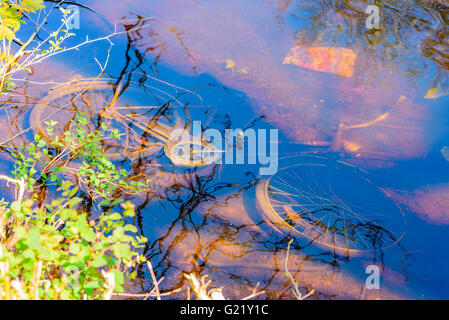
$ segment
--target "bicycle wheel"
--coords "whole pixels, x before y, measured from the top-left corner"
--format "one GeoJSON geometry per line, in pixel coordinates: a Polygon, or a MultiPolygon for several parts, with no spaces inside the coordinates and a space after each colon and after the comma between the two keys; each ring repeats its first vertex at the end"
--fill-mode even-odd
{"type": "Polygon", "coordinates": [[[37,104],[33,108],[30,115],[30,123],[35,133],[38,133],[48,141],[61,134],[70,127],[70,121],[75,118],[76,113],[83,113],[89,120],[89,129],[98,128],[101,123],[106,123],[111,129],[117,129],[121,136],[120,141],[104,141],[104,148],[112,159],[132,159],[153,154],[162,150],[169,138],[172,131],[184,125],[178,113],[179,108],[176,99],[159,89],[132,82],[128,83],[125,88],[115,85],[114,80],[102,78],[100,79],[84,79],[75,81],[65,85],[54,88],[37,104]],[[49,120],[54,120],[58,122],[53,136],[48,135],[44,123],[49,120]]]}
{"type": "Polygon", "coordinates": [[[171,160],[173,164],[180,166],[193,167],[198,167],[210,165],[216,162],[217,156],[221,157],[226,152],[223,150],[219,150],[211,143],[204,140],[200,137],[195,138],[186,133],[187,139],[179,141],[178,137],[172,137],[167,143],[164,149],[166,156],[171,160]]]}
{"type": "Polygon", "coordinates": [[[265,217],[278,232],[287,232],[294,236],[305,237],[320,246],[333,249],[339,252],[350,252],[354,253],[388,248],[399,242],[404,234],[405,217],[401,209],[388,199],[384,195],[367,177],[366,173],[350,165],[341,162],[333,163],[325,158],[310,156],[303,156],[287,159],[288,165],[279,170],[275,175],[259,183],[256,193],[257,201],[265,217]]]}

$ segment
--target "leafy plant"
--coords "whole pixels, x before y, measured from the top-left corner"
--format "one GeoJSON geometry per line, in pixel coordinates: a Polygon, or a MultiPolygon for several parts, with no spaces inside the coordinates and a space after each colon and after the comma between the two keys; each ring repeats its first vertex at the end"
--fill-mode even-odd
{"type": "Polygon", "coordinates": [[[17,201],[10,204],[2,202],[0,208],[0,299],[109,299],[114,292],[123,292],[124,277],[133,279],[136,274],[130,271],[133,266],[145,260],[137,251],[146,241],[145,237],[136,236],[137,228],[133,225],[124,223],[124,218],[134,216],[133,206],[128,203],[122,204],[123,212],[105,213],[96,219],[89,219],[89,214],[76,208],[81,199],[75,197],[76,190],[70,182],[65,181],[60,188],[63,196],[42,208],[37,208],[32,200],[17,201]]]}
{"type": "Polygon", "coordinates": [[[127,181],[127,172],[123,169],[118,169],[111,161],[102,145],[105,140],[110,139],[120,140],[120,136],[117,130],[108,128],[103,122],[98,129],[92,130],[88,129],[88,120],[79,112],[70,123],[70,128],[60,136],[54,135],[54,129],[58,122],[53,121],[46,122],[48,135],[53,137],[49,142],[41,136],[35,134],[34,141],[26,146],[22,145],[19,151],[12,153],[15,160],[15,168],[12,174],[18,179],[24,179],[28,188],[33,190],[42,185],[54,184],[60,185],[63,178],[68,176],[79,181],[80,186],[89,194],[92,199],[102,199],[101,204],[106,205],[111,203],[110,198],[118,189],[132,194],[140,192],[146,185],[139,181],[127,181]]]}
{"type": "Polygon", "coordinates": [[[36,134],[33,142],[13,152],[15,159],[14,179],[0,176],[3,179],[21,185],[18,200],[10,204],[0,200],[0,299],[109,299],[114,292],[123,292],[124,279],[136,277],[131,268],[146,259],[137,252],[146,242],[145,238],[137,235],[136,226],[123,222],[134,215],[134,206],[129,203],[122,203],[122,213],[113,210],[123,199],[109,200],[118,189],[137,194],[141,189],[142,183],[125,181],[127,174],[126,170],[116,168],[107,155],[101,144],[107,139],[120,139],[118,132],[102,124],[99,129],[90,130],[87,125],[87,121],[80,113],[70,123],[70,127],[59,136],[54,133],[57,122],[51,121],[47,123],[47,133],[53,138],[49,141],[36,134]],[[98,213],[95,219],[93,213],[83,209],[83,199],[78,196],[84,189],[93,199],[102,199],[100,205],[110,208],[98,213]],[[38,196],[39,188],[53,186],[56,199],[52,201],[38,196]],[[23,200],[25,188],[28,192],[28,199],[23,200]],[[77,186],[71,181],[78,181],[77,186]]]}
{"type": "Polygon", "coordinates": [[[63,8],[59,8],[63,15],[62,23],[58,29],[48,34],[43,40],[37,41],[36,39],[48,17],[48,13],[40,22],[39,19],[35,21],[37,28],[30,34],[23,35],[24,39],[19,34],[20,26],[25,23],[25,19],[31,19],[30,15],[44,8],[43,0],[0,0],[0,41],[3,42],[3,50],[0,55],[0,60],[1,70],[0,74],[1,78],[0,86],[1,92],[5,92],[15,85],[11,78],[12,75],[20,71],[26,71],[31,72],[32,65],[42,61],[47,58],[66,49],[61,46],[63,42],[74,34],[70,32],[69,24],[71,17],[69,11],[63,8]]]}

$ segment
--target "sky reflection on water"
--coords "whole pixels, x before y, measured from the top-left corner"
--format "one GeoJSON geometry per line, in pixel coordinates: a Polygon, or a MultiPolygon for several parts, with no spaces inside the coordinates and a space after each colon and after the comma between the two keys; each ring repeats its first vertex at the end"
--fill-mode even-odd
{"type": "MultiPolygon", "coordinates": [[[[375,247],[369,253],[355,254],[317,245],[311,240],[269,223],[256,197],[256,186],[259,181],[257,166],[220,165],[194,169],[176,168],[162,155],[145,156],[133,162],[124,162],[133,175],[151,179],[152,188],[144,195],[131,199],[137,204],[138,216],[135,222],[149,241],[144,254],[153,261],[158,277],[166,277],[161,288],[168,291],[183,284],[182,272],[196,271],[210,276],[228,297],[244,297],[259,282],[259,288],[267,291],[266,299],[293,298],[284,268],[286,249],[290,236],[295,238],[288,266],[304,293],[316,289],[315,298],[329,299],[348,298],[448,298],[449,278],[445,272],[449,267],[448,249],[449,201],[449,164],[439,150],[449,144],[447,97],[424,99],[428,90],[437,86],[440,93],[445,90],[447,69],[445,51],[448,47],[439,43],[445,39],[445,10],[384,3],[386,27],[378,34],[368,32],[361,27],[366,16],[356,10],[364,8],[365,2],[360,0],[351,6],[328,0],[328,6],[308,3],[309,10],[300,10],[306,2],[239,0],[234,1],[136,0],[114,1],[114,5],[104,5],[105,1],[91,0],[85,2],[109,21],[126,20],[118,25],[134,26],[148,24],[142,31],[115,38],[107,75],[126,83],[127,79],[157,86],[157,82],[143,76],[148,75],[194,92],[190,93],[174,87],[163,86],[165,90],[177,98],[185,108],[180,108],[184,121],[200,121],[208,127],[222,130],[233,128],[280,129],[280,157],[320,156],[331,172],[343,162],[362,170],[342,175],[335,182],[323,174],[320,181],[335,192],[344,205],[366,205],[369,199],[383,204],[378,215],[390,218],[402,216],[392,227],[402,235],[391,248],[375,247]],[[282,63],[289,50],[297,44],[352,48],[357,56],[354,75],[349,78],[314,71],[282,63]],[[371,264],[380,265],[382,272],[381,291],[364,290],[365,267],[371,264]],[[373,185],[368,194],[361,194],[366,173],[373,185]],[[236,68],[226,68],[227,60],[232,60],[236,68]],[[373,121],[385,114],[389,114],[379,122],[373,121]]],[[[75,54],[67,54],[36,68],[35,77],[64,81],[73,76],[94,77],[99,71],[94,56],[104,59],[109,47],[103,42],[75,54]],[[42,73],[47,65],[54,66],[52,72],[42,73]]],[[[111,25],[89,12],[81,10],[81,29],[77,31],[77,40],[109,33],[111,25]]],[[[301,176],[303,184],[311,189],[316,181],[301,176]]],[[[141,278],[148,278],[145,269],[141,268],[141,278]]],[[[40,96],[42,88],[29,95],[40,96]]],[[[280,162],[284,168],[292,163],[280,162]]],[[[150,284],[142,282],[143,290],[150,284]]]]}

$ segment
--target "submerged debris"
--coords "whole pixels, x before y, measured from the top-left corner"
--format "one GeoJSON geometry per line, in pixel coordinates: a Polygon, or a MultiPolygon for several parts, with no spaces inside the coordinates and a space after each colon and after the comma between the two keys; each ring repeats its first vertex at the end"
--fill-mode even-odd
{"type": "Polygon", "coordinates": [[[436,87],[429,89],[426,94],[425,99],[435,99],[448,95],[448,93],[447,91],[443,91],[440,89],[436,87]]]}
{"type": "Polygon", "coordinates": [[[312,47],[294,46],[289,52],[283,63],[284,64],[294,64],[307,69],[341,75],[347,77],[351,77],[354,72],[354,68],[356,60],[356,55],[351,49],[334,47],[312,47]]]}

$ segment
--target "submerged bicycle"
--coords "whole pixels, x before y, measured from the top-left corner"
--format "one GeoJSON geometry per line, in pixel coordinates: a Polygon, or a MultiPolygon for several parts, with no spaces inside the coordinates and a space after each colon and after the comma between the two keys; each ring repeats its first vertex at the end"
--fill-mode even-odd
{"type": "MultiPolygon", "coordinates": [[[[280,159],[280,168],[276,174],[259,182],[256,189],[256,201],[259,213],[277,231],[308,239],[316,245],[341,252],[358,253],[391,247],[402,239],[405,220],[402,210],[384,195],[368,178],[366,172],[341,161],[331,161],[325,157],[305,155],[294,155],[280,159]]],[[[48,140],[52,139],[43,127],[43,123],[50,118],[58,120],[57,135],[68,129],[70,121],[79,112],[90,115],[90,125],[96,126],[105,121],[113,128],[118,130],[122,137],[121,141],[106,142],[104,146],[111,158],[118,160],[137,158],[164,153],[175,165],[197,167],[211,164],[199,161],[195,155],[185,154],[194,150],[213,150],[212,146],[206,141],[192,139],[193,142],[178,141],[172,137],[172,131],[181,129],[188,133],[187,117],[182,115],[184,106],[173,96],[160,89],[139,83],[129,82],[125,85],[116,84],[114,79],[83,79],[53,88],[33,109],[30,116],[30,122],[33,130],[48,140]],[[192,143],[201,144],[192,148],[192,143]]],[[[223,150],[215,150],[221,154],[223,150]]]]}
{"type": "MultiPolygon", "coordinates": [[[[173,132],[180,129],[188,133],[188,124],[182,115],[184,107],[176,97],[156,87],[131,81],[124,84],[117,84],[115,79],[99,78],[75,80],[74,81],[54,88],[37,104],[33,108],[30,115],[30,123],[33,130],[47,140],[53,139],[46,131],[43,124],[50,119],[56,119],[58,123],[55,133],[57,137],[69,128],[70,120],[74,119],[77,113],[90,115],[90,125],[99,127],[100,123],[105,122],[112,128],[118,131],[121,136],[120,141],[105,141],[104,147],[109,156],[114,160],[133,159],[157,154],[162,151],[174,162],[180,162],[177,160],[193,158],[181,153],[202,148],[210,148],[209,144],[203,141],[195,142],[192,138],[192,143],[197,143],[201,145],[193,147],[183,142],[179,142],[171,136],[173,132]]],[[[181,164],[191,166],[201,166],[206,163],[184,160],[181,164]]]]}
{"type": "Polygon", "coordinates": [[[276,231],[289,234],[293,237],[299,236],[307,239],[318,246],[333,250],[340,253],[355,254],[389,248],[398,243],[404,236],[405,217],[402,209],[385,196],[382,190],[373,183],[366,172],[342,161],[334,161],[322,156],[310,155],[297,155],[279,159],[283,166],[275,175],[263,180],[257,185],[256,192],[257,205],[266,219],[276,231]]]}

